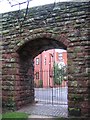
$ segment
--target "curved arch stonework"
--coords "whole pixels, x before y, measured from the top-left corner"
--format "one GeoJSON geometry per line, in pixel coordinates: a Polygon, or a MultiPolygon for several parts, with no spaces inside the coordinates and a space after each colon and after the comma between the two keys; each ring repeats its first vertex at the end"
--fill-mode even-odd
{"type": "MultiPolygon", "coordinates": [[[[15,53],[17,51],[18,51],[19,48],[28,42],[30,42],[32,40],[38,39],[42,39],[43,41],[43,38],[52,39],[53,39],[64,44],[67,48],[69,44],[69,42],[68,37],[64,34],[60,34],[60,35],[56,33],[57,34],[53,33],[46,32],[40,31],[38,29],[39,33],[33,33],[35,34],[31,33],[32,35],[31,37],[28,33],[28,37],[18,42],[18,43],[14,48],[15,53]]],[[[22,37],[21,36],[21,38],[22,38],[22,37]]]]}
{"type": "Polygon", "coordinates": [[[23,22],[23,18],[24,10],[21,10],[21,16],[19,17],[19,21],[20,23],[18,25],[18,21],[17,14],[18,16],[18,11],[13,12],[5,13],[2,14],[2,44],[2,96],[2,100],[3,108],[13,110],[19,109],[29,103],[35,102],[34,101],[34,78],[33,71],[34,73],[33,61],[33,57],[34,57],[42,51],[46,49],[53,48],[62,48],[67,50],[68,56],[68,108],[70,113],[72,110],[76,110],[76,111],[80,110],[82,116],[89,116],[89,109],[90,111],[89,104],[89,52],[88,54],[89,48],[88,32],[89,28],[88,26],[89,20],[89,14],[88,10],[90,6],[87,2],[74,3],[72,2],[68,2],[66,3],[57,3],[53,9],[52,8],[52,4],[39,7],[31,8],[29,10],[26,18],[23,22]],[[38,48],[42,48],[40,49],[38,51],[38,48]]]}

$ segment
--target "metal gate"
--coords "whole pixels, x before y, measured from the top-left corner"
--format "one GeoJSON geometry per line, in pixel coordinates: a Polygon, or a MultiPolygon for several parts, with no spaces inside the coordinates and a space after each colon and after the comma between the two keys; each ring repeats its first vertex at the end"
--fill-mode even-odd
{"type": "Polygon", "coordinates": [[[34,81],[35,85],[34,83],[35,87],[35,101],[39,103],[47,104],[51,104],[53,105],[58,104],[63,105],[67,105],[68,100],[67,99],[68,89],[67,84],[67,80],[65,79],[66,75],[64,69],[58,69],[58,67],[57,67],[53,70],[55,71],[39,71],[35,73],[34,81]]]}

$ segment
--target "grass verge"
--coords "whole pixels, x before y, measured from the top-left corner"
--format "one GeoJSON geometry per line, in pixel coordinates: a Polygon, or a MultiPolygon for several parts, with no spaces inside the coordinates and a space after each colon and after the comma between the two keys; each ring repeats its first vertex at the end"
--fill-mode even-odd
{"type": "Polygon", "coordinates": [[[28,114],[24,113],[16,112],[8,112],[4,114],[2,114],[2,119],[0,120],[27,120],[28,118],[28,114]]]}

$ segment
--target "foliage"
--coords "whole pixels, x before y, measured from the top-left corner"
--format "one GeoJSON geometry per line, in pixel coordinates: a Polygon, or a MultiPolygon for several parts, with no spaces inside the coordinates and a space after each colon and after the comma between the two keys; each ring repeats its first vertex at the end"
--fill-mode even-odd
{"type": "Polygon", "coordinates": [[[82,96],[75,94],[71,96],[71,99],[74,101],[78,102],[79,101],[83,101],[84,97],[83,99],[83,96],[82,96]]]}
{"type": "Polygon", "coordinates": [[[43,80],[39,80],[39,87],[43,87],[43,80]]]}
{"type": "Polygon", "coordinates": [[[81,109],[79,108],[69,108],[68,111],[69,111],[69,115],[72,116],[81,116],[81,109]]]}
{"type": "Polygon", "coordinates": [[[66,66],[60,66],[59,68],[59,65],[55,63],[54,64],[54,74],[53,81],[54,79],[54,84],[58,85],[62,84],[62,80],[63,82],[65,75],[66,77],[66,66]]]}
{"type": "Polygon", "coordinates": [[[7,119],[14,120],[18,120],[16,119],[23,120],[27,120],[28,119],[28,115],[26,113],[14,112],[8,112],[4,114],[2,114],[2,120],[7,120],[5,119],[9,120],[7,119]]]}

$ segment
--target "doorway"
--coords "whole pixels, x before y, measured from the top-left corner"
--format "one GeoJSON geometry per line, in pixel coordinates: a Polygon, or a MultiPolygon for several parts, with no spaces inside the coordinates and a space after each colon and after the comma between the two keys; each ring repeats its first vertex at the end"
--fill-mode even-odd
{"type": "Polygon", "coordinates": [[[20,75],[22,82],[24,86],[26,85],[25,90],[26,88],[26,92],[25,96],[23,96],[26,101],[31,103],[35,102],[29,106],[27,106],[27,108],[25,111],[29,112],[31,114],[37,114],[57,116],[60,115],[62,118],[63,114],[68,117],[68,111],[67,92],[68,94],[67,86],[64,85],[68,82],[65,80],[64,79],[64,75],[63,77],[62,73],[64,70],[63,66],[62,66],[58,63],[57,65],[56,61],[57,55],[59,59],[62,60],[61,57],[62,57],[61,54],[55,54],[57,53],[55,49],[61,49],[66,50],[67,47],[61,42],[58,41],[53,39],[45,38],[36,39],[26,43],[19,49],[20,61],[20,75]],[[48,54],[48,56],[46,55],[44,53],[48,50],[49,51],[48,54]],[[41,105],[43,108],[41,112],[40,113],[40,109],[41,105]],[[34,68],[35,69],[35,64],[37,67],[35,72],[34,68]],[[37,68],[41,68],[39,70],[39,72],[37,68]],[[27,92],[29,94],[26,96],[27,92]],[[44,55],[44,57],[43,58],[43,53],[44,55]],[[66,99],[65,96],[64,95],[66,95],[66,99]],[[65,98],[66,100],[64,101],[65,98]],[[31,98],[30,96],[31,94],[31,98]],[[48,114],[47,112],[48,110],[48,114]],[[38,56],[39,55],[41,56],[38,56]],[[48,61],[47,59],[48,58],[48,61]]]}
{"type": "MultiPolygon", "coordinates": [[[[68,102],[68,88],[67,71],[67,51],[63,49],[50,49],[46,51],[44,51],[40,54],[34,58],[34,81],[35,101],[37,106],[38,106],[37,108],[41,106],[48,110],[48,113],[44,113],[45,111],[41,112],[43,116],[44,115],[48,115],[52,114],[50,112],[51,110],[52,112],[55,117],[61,114],[62,117],[61,111],[64,111],[63,112],[65,116],[63,117],[67,116],[68,102]],[[53,111],[56,112],[54,114],[53,112],[53,111]],[[52,111],[53,108],[54,110],[52,111]],[[65,113],[66,110],[66,115],[65,113]],[[62,110],[60,109],[62,108],[62,110]]],[[[36,110],[35,114],[38,114],[36,110]]]]}

